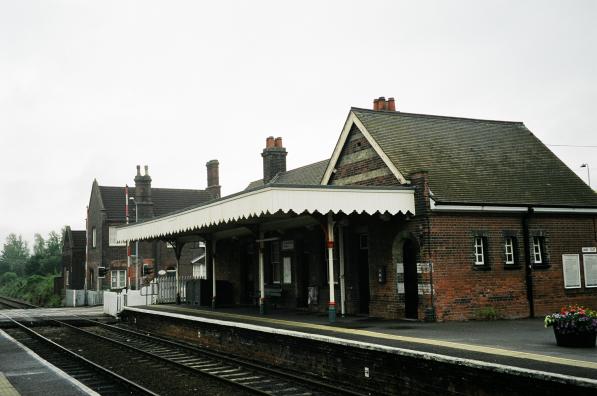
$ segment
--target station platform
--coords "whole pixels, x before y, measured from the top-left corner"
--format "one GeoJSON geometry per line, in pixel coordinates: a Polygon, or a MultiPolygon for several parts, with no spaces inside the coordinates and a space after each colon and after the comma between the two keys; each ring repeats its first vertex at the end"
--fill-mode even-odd
{"type": "Polygon", "coordinates": [[[29,349],[11,337],[0,329],[0,395],[14,396],[23,395],[98,395],[98,394],[53,365],[41,358],[29,349]]]}
{"type": "Polygon", "coordinates": [[[330,325],[326,314],[320,314],[296,311],[275,310],[263,316],[253,307],[219,308],[215,310],[184,305],[153,305],[149,306],[126,307],[125,310],[164,317],[208,322],[253,330],[336,343],[346,342],[367,348],[376,349],[409,351],[418,354],[423,358],[431,358],[466,366],[491,366],[500,370],[512,370],[534,376],[559,378],[563,380],[578,379],[590,387],[597,386],[597,348],[565,348],[556,346],[554,334],[551,328],[545,329],[542,318],[530,319],[431,323],[401,320],[385,320],[360,316],[338,317],[336,323],[330,325]]]}
{"type": "Polygon", "coordinates": [[[12,327],[11,319],[32,322],[43,322],[47,320],[57,320],[72,321],[82,318],[94,320],[109,320],[110,317],[104,314],[102,306],[83,307],[38,308],[30,309],[8,309],[0,311],[0,329],[4,327],[12,327]]]}

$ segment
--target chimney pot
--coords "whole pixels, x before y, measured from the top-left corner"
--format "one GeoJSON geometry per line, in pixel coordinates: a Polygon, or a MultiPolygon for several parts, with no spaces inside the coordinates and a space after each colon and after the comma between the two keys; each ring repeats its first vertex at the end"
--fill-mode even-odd
{"type": "Polygon", "coordinates": [[[136,166],[137,172],[137,176],[141,176],[140,169],[140,165],[138,165],[136,166]]]}
{"type": "Polygon", "coordinates": [[[278,148],[282,148],[283,147],[282,138],[283,137],[277,137],[276,139],[275,137],[275,142],[274,146],[278,148]]]}
{"type": "Polygon", "coordinates": [[[274,147],[275,145],[274,137],[272,136],[268,136],[266,140],[266,149],[274,147]]]}
{"type": "Polygon", "coordinates": [[[149,176],[148,171],[148,165],[146,165],[144,166],[145,176],[149,176]]]}
{"type": "Polygon", "coordinates": [[[395,99],[393,97],[389,97],[387,103],[388,104],[387,109],[389,111],[396,111],[395,103],[395,99]]]}
{"type": "Polygon", "coordinates": [[[373,109],[374,111],[378,111],[379,109],[379,99],[375,98],[373,102],[373,109]]]}

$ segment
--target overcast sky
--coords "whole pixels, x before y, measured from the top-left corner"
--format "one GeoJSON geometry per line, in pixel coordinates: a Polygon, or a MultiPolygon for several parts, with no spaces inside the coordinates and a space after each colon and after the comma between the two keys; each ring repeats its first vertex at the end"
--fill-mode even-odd
{"type": "Polygon", "coordinates": [[[586,170],[578,166],[588,162],[593,170],[593,187],[597,182],[597,1],[452,1],[448,2],[348,1],[98,1],[0,0],[0,243],[12,231],[31,241],[35,232],[44,234],[68,224],[82,230],[93,179],[104,185],[134,185],[135,164],[148,164],[154,187],[205,188],[207,160],[218,158],[223,195],[236,192],[263,175],[261,154],[267,135],[282,136],[288,152],[288,169],[330,157],[350,107],[371,107],[374,96],[395,96],[398,111],[504,120],[521,121],[546,144],[580,145],[585,147],[549,146],[573,170],[586,181],[586,170]]]}

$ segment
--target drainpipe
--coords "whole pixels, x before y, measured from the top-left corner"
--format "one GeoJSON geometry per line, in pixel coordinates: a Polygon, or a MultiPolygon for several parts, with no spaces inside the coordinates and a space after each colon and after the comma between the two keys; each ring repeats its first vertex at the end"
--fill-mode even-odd
{"type": "Polygon", "coordinates": [[[529,304],[529,317],[533,319],[535,315],[534,308],[533,283],[532,266],[530,254],[531,254],[529,232],[529,224],[528,226],[529,219],[532,214],[532,209],[533,208],[529,207],[526,213],[522,217],[523,239],[524,248],[525,264],[525,276],[527,293],[527,297],[529,304]]]}

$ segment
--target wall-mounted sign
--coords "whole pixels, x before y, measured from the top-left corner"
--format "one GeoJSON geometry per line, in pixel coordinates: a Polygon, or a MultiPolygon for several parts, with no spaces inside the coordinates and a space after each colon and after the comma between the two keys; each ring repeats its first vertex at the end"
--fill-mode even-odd
{"type": "Polygon", "coordinates": [[[294,248],[294,241],[292,240],[283,240],[282,243],[281,249],[285,251],[288,250],[293,250],[294,248]]]}
{"type": "Polygon", "coordinates": [[[584,271],[585,283],[585,287],[590,288],[597,287],[597,254],[584,254],[583,257],[584,271]]]}
{"type": "Polygon", "coordinates": [[[582,253],[597,253],[597,247],[582,247],[582,253]]]}
{"type": "Polygon", "coordinates": [[[563,268],[564,284],[564,288],[581,288],[580,265],[580,259],[578,254],[563,254],[562,257],[563,268]]]}

